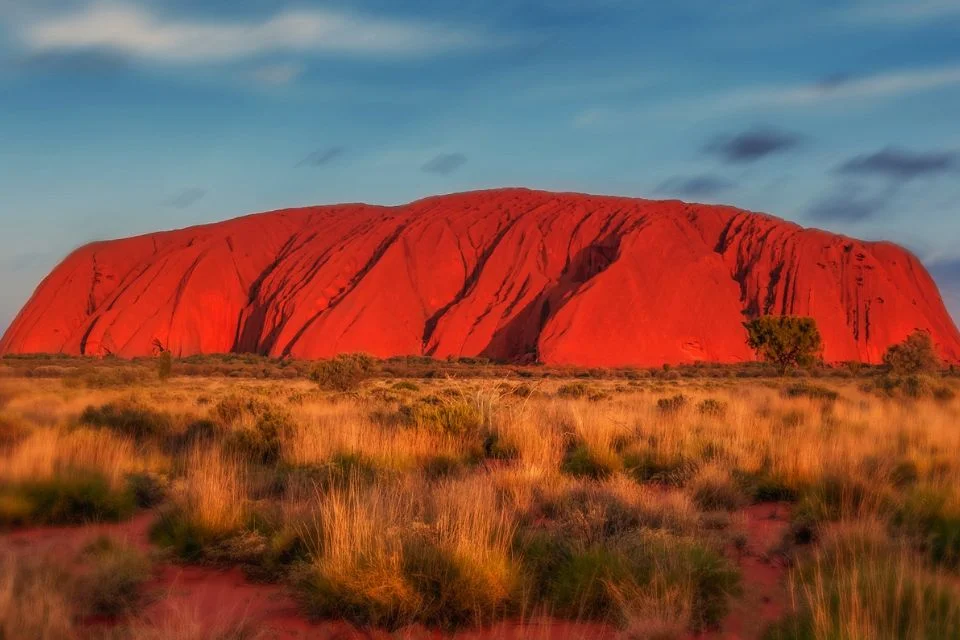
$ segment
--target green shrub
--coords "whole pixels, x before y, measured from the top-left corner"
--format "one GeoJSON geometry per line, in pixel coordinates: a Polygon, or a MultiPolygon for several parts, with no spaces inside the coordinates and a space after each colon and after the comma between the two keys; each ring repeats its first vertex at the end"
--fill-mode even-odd
{"type": "Polygon", "coordinates": [[[337,488],[344,488],[353,483],[364,485],[372,483],[377,477],[378,472],[374,462],[368,459],[361,454],[352,452],[343,452],[333,455],[329,461],[321,464],[288,468],[282,470],[284,487],[298,486],[307,490],[317,489],[327,491],[337,488]]]}
{"type": "Polygon", "coordinates": [[[861,516],[864,508],[872,505],[871,501],[872,489],[863,480],[849,476],[836,474],[826,474],[814,484],[804,489],[793,515],[795,520],[807,521],[815,525],[847,518],[856,518],[861,516]]]}
{"type": "Polygon", "coordinates": [[[788,386],[784,390],[784,395],[789,398],[800,398],[802,397],[829,402],[834,402],[839,398],[839,394],[835,391],[826,387],[807,383],[799,383],[788,386]]]}
{"type": "Polygon", "coordinates": [[[216,537],[189,519],[181,510],[172,509],[163,512],[150,529],[150,538],[153,543],[159,546],[171,549],[176,556],[187,561],[198,561],[203,558],[209,546],[216,541],[216,537]]]}
{"type": "Polygon", "coordinates": [[[562,465],[562,471],[576,477],[586,477],[598,479],[607,477],[621,468],[622,461],[610,452],[594,450],[583,443],[572,448],[568,453],[562,465]]]}
{"type": "Polygon", "coordinates": [[[118,521],[131,515],[136,507],[132,492],[126,491],[120,492],[112,490],[104,478],[98,475],[76,473],[44,481],[29,482],[0,488],[0,525],[49,524],[81,524],[93,522],[118,521]]]}
{"type": "Polygon", "coordinates": [[[907,493],[891,519],[896,530],[909,536],[918,549],[926,553],[932,563],[949,568],[960,568],[960,511],[948,507],[951,497],[950,492],[917,488],[907,493]]]}
{"type": "Polygon", "coordinates": [[[438,479],[458,474],[464,467],[464,462],[455,456],[448,454],[438,454],[428,458],[423,464],[423,469],[426,476],[431,479],[438,479]]]}
{"type": "Polygon", "coordinates": [[[749,473],[734,470],[733,476],[743,491],[756,503],[785,501],[792,502],[798,500],[798,491],[796,487],[790,485],[784,478],[765,470],[749,473]]]}
{"type": "Polygon", "coordinates": [[[399,381],[394,383],[391,388],[396,391],[408,391],[415,392],[419,391],[419,386],[414,383],[410,381],[399,381]]]}
{"type": "Polygon", "coordinates": [[[579,399],[587,396],[590,391],[590,387],[586,384],[582,382],[575,382],[571,383],[567,383],[560,386],[557,391],[557,395],[561,397],[579,399]]]}
{"type": "Polygon", "coordinates": [[[784,316],[764,316],[743,324],[748,334],[747,343],[757,354],[759,358],[776,366],[781,376],[792,366],[810,366],[814,364],[822,348],[822,340],[814,318],[784,316]]]}
{"type": "Polygon", "coordinates": [[[281,435],[291,428],[291,416],[284,411],[273,407],[267,407],[258,415],[252,428],[241,428],[232,432],[226,441],[227,446],[236,451],[246,459],[252,462],[263,464],[274,464],[279,461],[281,453],[281,435]]]}
{"type": "Polygon", "coordinates": [[[137,506],[141,508],[151,508],[161,503],[165,497],[167,488],[165,480],[161,477],[152,473],[145,472],[133,474],[128,477],[128,484],[130,491],[137,506]]]}
{"type": "Polygon", "coordinates": [[[214,414],[221,425],[228,426],[233,426],[246,416],[257,416],[268,410],[270,406],[268,402],[256,397],[242,394],[231,394],[221,399],[217,404],[214,410],[214,414]]]}
{"type": "Polygon", "coordinates": [[[140,440],[151,438],[163,437],[171,432],[173,424],[171,417],[167,413],[158,412],[141,405],[135,401],[120,401],[106,404],[99,407],[89,406],[81,413],[80,422],[86,425],[108,429],[118,434],[140,440]]]}
{"type": "Polygon", "coordinates": [[[706,467],[706,473],[702,471],[694,480],[692,484],[692,498],[699,509],[706,511],[734,511],[743,506],[746,500],[744,494],[731,477],[723,473],[710,471],[714,467],[706,467]]]}
{"type": "Polygon", "coordinates": [[[667,398],[662,398],[657,401],[657,408],[664,413],[675,413],[680,411],[688,404],[688,398],[682,394],[678,394],[667,398]]]}
{"type": "Polygon", "coordinates": [[[500,433],[494,431],[489,433],[484,438],[483,445],[483,455],[485,458],[499,460],[513,460],[518,458],[520,454],[519,448],[514,444],[503,438],[500,433]]]}
{"type": "MultiPolygon", "coordinates": [[[[543,533],[525,536],[521,542],[522,556],[532,576],[534,593],[540,593],[553,614],[564,618],[597,620],[621,624],[625,622],[624,595],[655,593],[654,586],[684,590],[692,604],[689,625],[694,632],[717,624],[728,611],[729,597],[739,590],[739,572],[720,554],[691,539],[678,537],[662,532],[641,532],[602,543],[580,546],[568,540],[543,533]]],[[[676,606],[676,602],[667,601],[664,606],[676,606]]]]}
{"type": "Polygon", "coordinates": [[[427,428],[453,435],[462,435],[472,432],[478,432],[484,425],[484,416],[477,406],[471,403],[460,401],[445,401],[437,399],[426,398],[412,405],[405,405],[400,408],[400,420],[406,424],[420,428],[427,428]]]}
{"type": "Polygon", "coordinates": [[[727,403],[714,399],[706,399],[697,404],[697,411],[702,415],[717,418],[722,418],[726,415],[728,406],[727,403]]]}
{"type": "Polygon", "coordinates": [[[90,571],[82,574],[78,588],[78,593],[84,609],[90,615],[115,617],[127,613],[136,613],[142,598],[141,586],[149,579],[151,572],[150,560],[142,553],[132,548],[119,545],[109,538],[101,537],[89,546],[85,551],[86,559],[93,565],[90,571]]]}
{"type": "Polygon", "coordinates": [[[483,625],[504,617],[519,583],[518,567],[507,558],[479,560],[469,554],[456,554],[447,550],[425,531],[402,531],[400,572],[382,577],[390,583],[369,584],[360,577],[324,573],[322,569],[309,569],[302,573],[297,581],[301,600],[312,615],[324,618],[343,619],[362,625],[395,629],[415,623],[448,629],[469,625],[483,625]]]}
{"type": "Polygon", "coordinates": [[[311,378],[323,390],[343,392],[354,391],[367,379],[373,376],[376,370],[376,364],[373,358],[364,354],[342,354],[330,360],[320,362],[316,365],[311,373],[311,378]]]}
{"type": "Polygon", "coordinates": [[[799,596],[798,609],[769,628],[764,636],[765,640],[795,640],[842,639],[858,637],[883,638],[960,638],[960,594],[944,580],[924,569],[921,564],[893,545],[846,535],[827,544],[793,572],[794,592],[799,596]]]}
{"type": "Polygon", "coordinates": [[[695,473],[697,469],[697,464],[680,457],[662,458],[653,451],[649,450],[633,451],[627,450],[622,457],[625,470],[640,484],[650,483],[683,486],[695,473]]]}
{"type": "Polygon", "coordinates": [[[942,368],[935,349],[932,338],[929,332],[918,330],[909,335],[903,342],[889,347],[884,356],[884,363],[896,376],[913,376],[938,372],[942,368]]]}

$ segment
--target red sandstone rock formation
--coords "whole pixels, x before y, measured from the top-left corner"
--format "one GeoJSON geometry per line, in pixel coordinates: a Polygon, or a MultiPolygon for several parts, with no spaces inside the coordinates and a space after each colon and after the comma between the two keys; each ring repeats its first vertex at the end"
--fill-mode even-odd
{"type": "Polygon", "coordinates": [[[311,359],[360,350],[379,356],[407,354],[483,356],[503,360],[603,366],[751,360],[742,321],[760,314],[811,315],[819,322],[827,361],[879,361],[885,349],[918,328],[930,331],[944,359],[960,362],[960,337],[930,276],[915,257],[893,244],[862,242],[728,207],[510,189],[434,197],[400,207],[341,205],[277,211],[199,227],[89,245],[76,250],[45,279],[0,342],[0,353],[113,354],[126,357],[149,355],[157,342],[181,356],[202,353],[247,352],[311,359]]]}

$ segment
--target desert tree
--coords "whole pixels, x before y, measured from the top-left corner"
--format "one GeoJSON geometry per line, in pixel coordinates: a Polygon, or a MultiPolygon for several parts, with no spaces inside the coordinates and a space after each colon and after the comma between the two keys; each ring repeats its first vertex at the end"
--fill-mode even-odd
{"type": "Polygon", "coordinates": [[[776,366],[781,376],[792,366],[811,366],[818,360],[822,347],[822,339],[814,319],[807,317],[783,316],[762,316],[744,324],[748,334],[747,343],[756,353],[759,358],[776,366]]]}
{"type": "Polygon", "coordinates": [[[938,372],[941,368],[941,363],[937,355],[930,332],[919,330],[912,332],[903,342],[890,346],[883,357],[884,362],[895,375],[912,375],[938,372]]]}

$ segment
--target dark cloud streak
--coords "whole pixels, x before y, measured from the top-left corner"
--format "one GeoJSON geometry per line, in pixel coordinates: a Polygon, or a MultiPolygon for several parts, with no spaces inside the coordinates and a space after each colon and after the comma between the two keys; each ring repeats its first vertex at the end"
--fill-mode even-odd
{"type": "Polygon", "coordinates": [[[736,186],[733,182],[729,181],[722,177],[708,174],[692,176],[676,176],[666,180],[659,185],[656,190],[658,193],[669,194],[685,197],[710,197],[730,190],[736,186]]]}
{"type": "Polygon", "coordinates": [[[871,175],[885,177],[895,180],[905,182],[919,177],[940,175],[956,169],[960,163],[958,153],[949,151],[913,152],[892,147],[874,153],[857,156],[837,167],[836,172],[843,175],[871,175]]]}
{"type": "Polygon", "coordinates": [[[755,128],[735,135],[718,136],[704,146],[704,152],[719,157],[722,161],[732,164],[742,164],[751,163],[772,155],[783,153],[794,149],[802,144],[803,136],[789,132],[770,128],[755,128]]]}
{"type": "Polygon", "coordinates": [[[180,209],[184,209],[188,208],[206,196],[208,190],[198,187],[190,187],[172,196],[163,202],[164,206],[180,209]]]}
{"type": "Polygon", "coordinates": [[[342,146],[328,147],[330,148],[317,149],[309,154],[296,164],[297,168],[306,166],[315,167],[320,167],[329,164],[344,154],[347,150],[342,146]]]}
{"type": "Polygon", "coordinates": [[[812,219],[822,221],[862,222],[873,218],[885,210],[891,198],[895,195],[896,188],[889,188],[877,193],[870,194],[862,185],[854,183],[843,183],[834,186],[832,190],[813,203],[808,210],[808,214],[812,219]]]}
{"type": "Polygon", "coordinates": [[[451,153],[447,154],[439,154],[420,167],[423,172],[441,175],[448,175],[454,172],[463,166],[467,161],[467,157],[461,153],[451,153]]]}

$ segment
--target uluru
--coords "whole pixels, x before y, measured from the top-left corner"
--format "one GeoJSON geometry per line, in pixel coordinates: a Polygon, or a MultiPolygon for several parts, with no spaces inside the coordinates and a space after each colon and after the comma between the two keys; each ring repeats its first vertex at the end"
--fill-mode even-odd
{"type": "Polygon", "coordinates": [[[396,207],[351,204],[280,210],[197,227],[89,244],[73,252],[46,277],[0,341],[0,354],[51,353],[132,357],[151,355],[159,346],[179,356],[236,352],[311,359],[362,351],[375,355],[480,356],[500,361],[593,366],[650,366],[700,362],[735,363],[755,358],[745,343],[744,321],[765,314],[815,317],[823,337],[825,361],[879,362],[886,349],[916,330],[929,331],[943,360],[960,362],[960,336],[930,275],[915,256],[894,244],[856,240],[731,207],[514,189],[502,189],[434,197],[396,207]]]}

